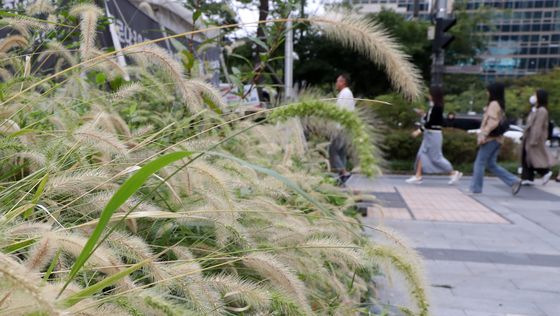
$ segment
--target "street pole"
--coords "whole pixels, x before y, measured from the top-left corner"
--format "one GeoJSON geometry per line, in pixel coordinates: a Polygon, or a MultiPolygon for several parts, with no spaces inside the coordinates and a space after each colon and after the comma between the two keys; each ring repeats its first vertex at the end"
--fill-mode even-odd
{"type": "Polygon", "coordinates": [[[285,101],[291,101],[293,98],[293,34],[292,21],[288,20],[286,23],[285,54],[285,60],[284,83],[285,93],[284,97],[285,101]]]}
{"type": "Polygon", "coordinates": [[[414,19],[418,19],[419,13],[419,0],[414,0],[414,8],[413,15],[414,19]]]}
{"type": "MultiPolygon", "coordinates": [[[[433,52],[432,57],[431,82],[431,86],[436,86],[443,87],[443,82],[444,62],[445,64],[444,55],[444,50],[440,50],[433,52]]],[[[447,0],[437,0],[436,18],[447,18],[447,0]]]]}

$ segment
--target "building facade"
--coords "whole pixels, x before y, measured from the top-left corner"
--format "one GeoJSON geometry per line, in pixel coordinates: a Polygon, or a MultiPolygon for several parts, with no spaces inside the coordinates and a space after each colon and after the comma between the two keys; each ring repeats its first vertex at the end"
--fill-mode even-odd
{"type": "MultiPolygon", "coordinates": [[[[480,53],[481,63],[476,65],[456,65],[447,67],[447,72],[453,72],[479,74],[489,78],[496,77],[522,76],[546,71],[560,66],[560,0],[466,0],[466,8],[467,12],[474,12],[483,6],[491,9],[492,17],[489,25],[480,25],[478,31],[488,36],[488,51],[480,53]]],[[[408,17],[413,16],[415,0],[352,0],[354,7],[359,8],[363,13],[378,12],[383,8],[391,9],[408,17]]],[[[418,0],[420,18],[429,18],[436,0],[418,0]]],[[[448,0],[448,5],[451,5],[453,1],[448,0]]]]}
{"type": "MultiPolygon", "coordinates": [[[[363,13],[375,13],[380,11],[383,9],[393,10],[394,11],[404,15],[408,18],[411,18],[413,16],[415,8],[415,0],[351,0],[351,2],[355,8],[357,8],[363,13]]],[[[420,18],[429,18],[431,11],[431,7],[433,0],[418,0],[418,12],[420,18]]]]}
{"type": "Polygon", "coordinates": [[[506,76],[520,76],[538,73],[560,66],[560,0],[476,0],[467,2],[467,10],[472,12],[483,6],[487,6],[493,9],[491,24],[480,26],[480,31],[489,36],[488,50],[481,55],[482,60],[481,70],[485,75],[506,76]]]}

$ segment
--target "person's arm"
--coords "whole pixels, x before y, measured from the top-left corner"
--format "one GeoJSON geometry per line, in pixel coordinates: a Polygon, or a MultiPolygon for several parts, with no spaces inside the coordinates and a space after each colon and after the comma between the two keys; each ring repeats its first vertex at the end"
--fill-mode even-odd
{"type": "Polygon", "coordinates": [[[486,123],[484,126],[481,126],[480,134],[486,138],[499,124],[502,115],[506,115],[501,113],[502,111],[500,105],[496,101],[492,101],[489,106],[487,110],[484,115],[486,123]]]}

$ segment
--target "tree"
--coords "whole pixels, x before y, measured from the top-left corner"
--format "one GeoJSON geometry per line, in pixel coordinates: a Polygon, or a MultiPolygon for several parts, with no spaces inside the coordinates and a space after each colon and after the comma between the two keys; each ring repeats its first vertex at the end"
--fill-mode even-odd
{"type": "Polygon", "coordinates": [[[485,51],[487,47],[487,39],[483,32],[481,32],[480,25],[490,25],[492,10],[484,6],[473,12],[467,12],[466,7],[467,0],[459,0],[454,3],[454,13],[458,23],[448,32],[455,36],[455,40],[450,45],[446,51],[446,64],[454,65],[461,64],[466,64],[471,65],[479,63],[478,57],[480,53],[485,51]]]}
{"type": "Polygon", "coordinates": [[[551,118],[556,122],[560,122],[560,89],[557,88],[560,87],[560,68],[556,68],[556,69],[543,74],[533,75],[511,80],[507,82],[508,86],[508,90],[518,92],[515,98],[511,98],[512,101],[517,102],[526,109],[529,96],[533,94],[539,88],[546,90],[549,94],[549,103],[548,107],[551,118]]]}

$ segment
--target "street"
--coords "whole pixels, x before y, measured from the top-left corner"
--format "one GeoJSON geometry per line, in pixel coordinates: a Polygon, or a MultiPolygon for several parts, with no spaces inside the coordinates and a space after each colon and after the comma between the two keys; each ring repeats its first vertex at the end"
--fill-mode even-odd
{"type": "MultiPolygon", "coordinates": [[[[464,177],[458,186],[448,186],[448,177],[426,177],[421,185],[406,184],[402,176],[385,176],[372,180],[356,176],[347,184],[351,190],[372,193],[378,200],[378,206],[369,208],[365,223],[372,226],[384,225],[393,229],[407,238],[424,259],[433,316],[559,316],[560,311],[560,184],[553,181],[546,186],[523,187],[518,196],[512,197],[509,188],[495,178],[485,178],[484,193],[472,196],[465,194],[470,178],[464,177]]],[[[379,277],[381,303],[393,305],[404,304],[409,301],[401,285],[392,278],[379,277]]],[[[374,240],[381,239],[372,230],[368,231],[374,240]]]]}

